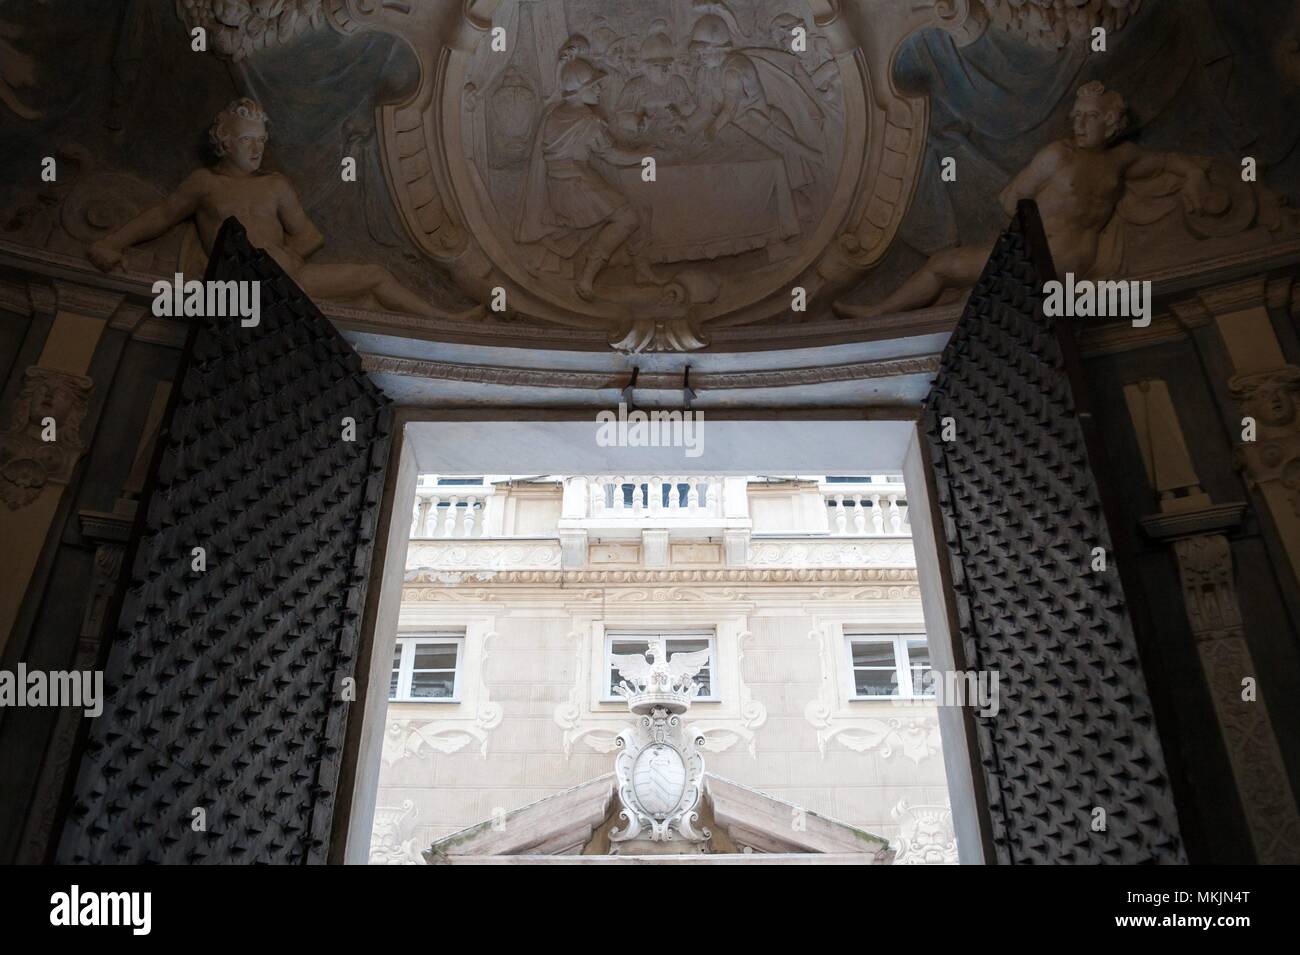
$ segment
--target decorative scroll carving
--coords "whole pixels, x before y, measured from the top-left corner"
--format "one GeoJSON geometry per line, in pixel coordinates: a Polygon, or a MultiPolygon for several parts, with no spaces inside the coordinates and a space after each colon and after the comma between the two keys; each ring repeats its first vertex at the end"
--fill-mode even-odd
{"type": "Polygon", "coordinates": [[[910,541],[896,543],[885,541],[866,540],[803,544],[767,542],[752,544],[747,563],[751,568],[789,566],[812,567],[888,567],[899,568],[915,566],[915,555],[910,541]]]}
{"type": "MultiPolygon", "coordinates": [[[[78,143],[67,143],[55,150],[60,172],[58,182],[45,184],[20,199],[2,228],[6,237],[34,247],[82,257],[88,247],[166,197],[157,187],[135,176],[101,166],[89,151],[78,143]]],[[[126,253],[126,264],[135,271],[170,275],[183,267],[182,251],[195,245],[193,227],[188,223],[126,253]]]]}
{"type": "Polygon", "coordinates": [[[619,754],[614,765],[623,807],[619,814],[628,824],[610,831],[611,854],[619,854],[625,842],[633,852],[638,841],[648,840],[653,842],[680,841],[701,851],[712,835],[708,829],[695,830],[700,814],[695,810],[701,798],[704,763],[699,747],[704,743],[703,737],[684,728],[681,716],[659,706],[638,717],[634,729],[624,730],[618,737],[619,754]]]}
{"type": "MultiPolygon", "coordinates": [[[[872,715],[868,715],[859,707],[851,706],[841,695],[841,681],[836,663],[836,642],[825,629],[814,629],[808,637],[817,641],[821,674],[818,696],[806,703],[804,717],[816,729],[819,752],[824,759],[830,743],[835,742],[857,753],[876,752],[885,760],[900,754],[917,765],[942,752],[938,722],[931,708],[922,702],[901,715],[889,716],[878,715],[873,705],[872,715]]],[[[904,705],[885,702],[882,706],[889,708],[904,705]]]]}
{"type": "Polygon", "coordinates": [[[901,799],[891,810],[891,816],[900,827],[900,833],[891,846],[896,851],[893,865],[928,865],[957,864],[959,860],[951,810],[948,806],[910,806],[906,799],[901,799]]]}
{"type": "Polygon", "coordinates": [[[348,716],[347,681],[353,674],[391,429],[391,411],[339,334],[232,218],[219,235],[207,276],[215,281],[259,281],[264,291],[260,325],[243,329],[237,320],[204,317],[161,452],[155,492],[142,507],[146,522],[130,568],[131,584],[105,664],[106,704],[91,730],[57,858],[66,863],[324,862],[329,854],[339,765],[348,716]],[[194,546],[206,547],[207,573],[193,573],[194,546]],[[340,441],[340,420],[355,419],[355,441],[340,441]],[[206,809],[207,831],[192,828],[195,807],[206,809]]]}
{"type": "Polygon", "coordinates": [[[1054,272],[1033,203],[1025,202],[999,241],[950,341],[923,418],[950,561],[965,668],[1000,673],[999,711],[975,718],[976,736],[990,811],[992,845],[1000,863],[1185,861],[1164,759],[1120,582],[1113,573],[1090,572],[1093,547],[1113,552],[1055,328],[1042,314],[1042,283],[1054,272]],[[1095,806],[1107,809],[1107,831],[1093,833],[1089,825],[1095,806]],[[956,423],[957,440],[945,440],[945,422],[956,423]]]}
{"type": "Polygon", "coordinates": [[[22,387],[10,413],[9,427],[0,434],[0,496],[12,511],[33,502],[47,483],[66,484],[78,459],[84,451],[80,436],[80,429],[95,382],[87,377],[36,365],[25,369],[22,387]]]}
{"type": "MultiPolygon", "coordinates": [[[[467,667],[465,677],[465,698],[459,704],[446,704],[451,714],[434,719],[395,715],[391,709],[382,747],[382,759],[388,766],[410,757],[424,758],[435,753],[449,754],[464,748],[472,742],[478,742],[480,755],[487,758],[489,736],[504,720],[504,709],[501,704],[491,700],[486,679],[486,667],[489,656],[489,645],[495,633],[487,632],[477,637],[478,651],[473,667],[467,667]]],[[[429,704],[440,708],[445,704],[429,704]]]]}
{"type": "Polygon", "coordinates": [[[557,543],[522,544],[502,544],[490,542],[455,542],[437,543],[425,541],[413,541],[409,547],[407,559],[408,576],[425,569],[458,571],[468,569],[502,570],[524,568],[535,570],[558,569],[560,565],[560,549],[557,543]]]}

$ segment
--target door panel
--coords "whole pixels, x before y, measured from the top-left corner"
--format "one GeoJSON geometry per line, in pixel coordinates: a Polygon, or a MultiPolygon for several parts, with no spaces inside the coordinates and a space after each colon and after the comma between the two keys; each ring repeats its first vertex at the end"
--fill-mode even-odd
{"type": "Polygon", "coordinates": [[[208,280],[261,281],[261,324],[245,329],[238,318],[201,318],[160,445],[151,489],[140,510],[128,587],[120,599],[119,630],[107,648],[104,713],[92,723],[57,856],[58,861],[104,863],[323,862],[328,851],[341,747],[349,708],[345,683],[353,671],[390,438],[391,414],[386,398],[367,379],[353,350],[269,257],[251,247],[242,227],[232,218],[223,227],[207,271],[208,280]],[[203,547],[206,569],[195,571],[195,547],[203,547]],[[345,418],[355,421],[355,440],[344,440],[345,418]]]}
{"type": "Polygon", "coordinates": [[[1000,711],[975,723],[996,860],[1005,863],[1185,862],[1170,786],[1098,486],[1094,477],[1060,332],[1042,313],[1042,287],[1055,276],[1035,206],[1022,202],[1009,229],[1000,237],[943,356],[923,420],[953,579],[957,616],[966,667],[1000,673],[1000,711]],[[1104,549],[1106,570],[1093,570],[1096,548],[1104,549]]]}

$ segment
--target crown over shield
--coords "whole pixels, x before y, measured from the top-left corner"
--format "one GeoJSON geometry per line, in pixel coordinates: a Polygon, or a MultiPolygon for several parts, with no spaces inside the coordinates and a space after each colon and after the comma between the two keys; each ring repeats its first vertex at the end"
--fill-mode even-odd
{"type": "Polygon", "coordinates": [[[696,808],[701,798],[704,763],[699,748],[704,742],[702,735],[685,729],[681,718],[701,690],[694,677],[708,662],[709,650],[668,655],[663,641],[652,641],[646,654],[614,655],[613,662],[623,680],[614,691],[628,701],[629,710],[639,717],[635,726],[620,733],[615,743],[621,750],[614,764],[622,807],[620,815],[628,824],[609,833],[614,852],[634,841],[659,844],[684,842],[683,851],[701,851],[712,835],[707,829],[697,830],[698,814],[696,808]]]}

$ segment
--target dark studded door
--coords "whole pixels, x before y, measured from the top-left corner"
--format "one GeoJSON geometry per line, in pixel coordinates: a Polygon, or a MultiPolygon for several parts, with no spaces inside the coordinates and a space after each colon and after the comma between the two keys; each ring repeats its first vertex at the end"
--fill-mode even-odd
{"type": "Polygon", "coordinates": [[[1022,203],[1009,229],[1001,236],[950,340],[925,411],[924,425],[951,569],[958,626],[966,667],[1000,673],[1000,707],[996,715],[974,719],[995,860],[1002,863],[1185,862],[1171,791],[1124,592],[1069,372],[1069,346],[1042,311],[1042,287],[1054,274],[1034,204],[1022,203]]]}
{"type": "Polygon", "coordinates": [[[243,328],[238,317],[200,319],[155,461],[153,484],[137,525],[128,584],[104,665],[107,703],[88,734],[57,853],[57,861],[99,863],[324,862],[328,850],[353,671],[390,439],[390,411],[383,395],[368,381],[350,347],[267,255],[251,247],[243,228],[231,218],[217,240],[207,279],[262,283],[260,323],[243,328]]]}

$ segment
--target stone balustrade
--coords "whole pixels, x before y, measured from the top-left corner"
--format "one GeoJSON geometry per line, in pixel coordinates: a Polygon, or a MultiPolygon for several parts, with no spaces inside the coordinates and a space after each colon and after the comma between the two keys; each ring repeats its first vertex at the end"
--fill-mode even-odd
{"type": "Polygon", "coordinates": [[[874,478],[870,482],[856,483],[822,483],[820,488],[827,510],[827,517],[830,534],[837,536],[855,536],[910,535],[911,531],[905,489],[901,481],[890,481],[886,477],[874,478]]]}
{"type": "Polygon", "coordinates": [[[495,490],[491,487],[449,486],[448,487],[418,488],[412,516],[411,538],[480,538],[488,535],[487,510],[486,503],[495,490]]]}

